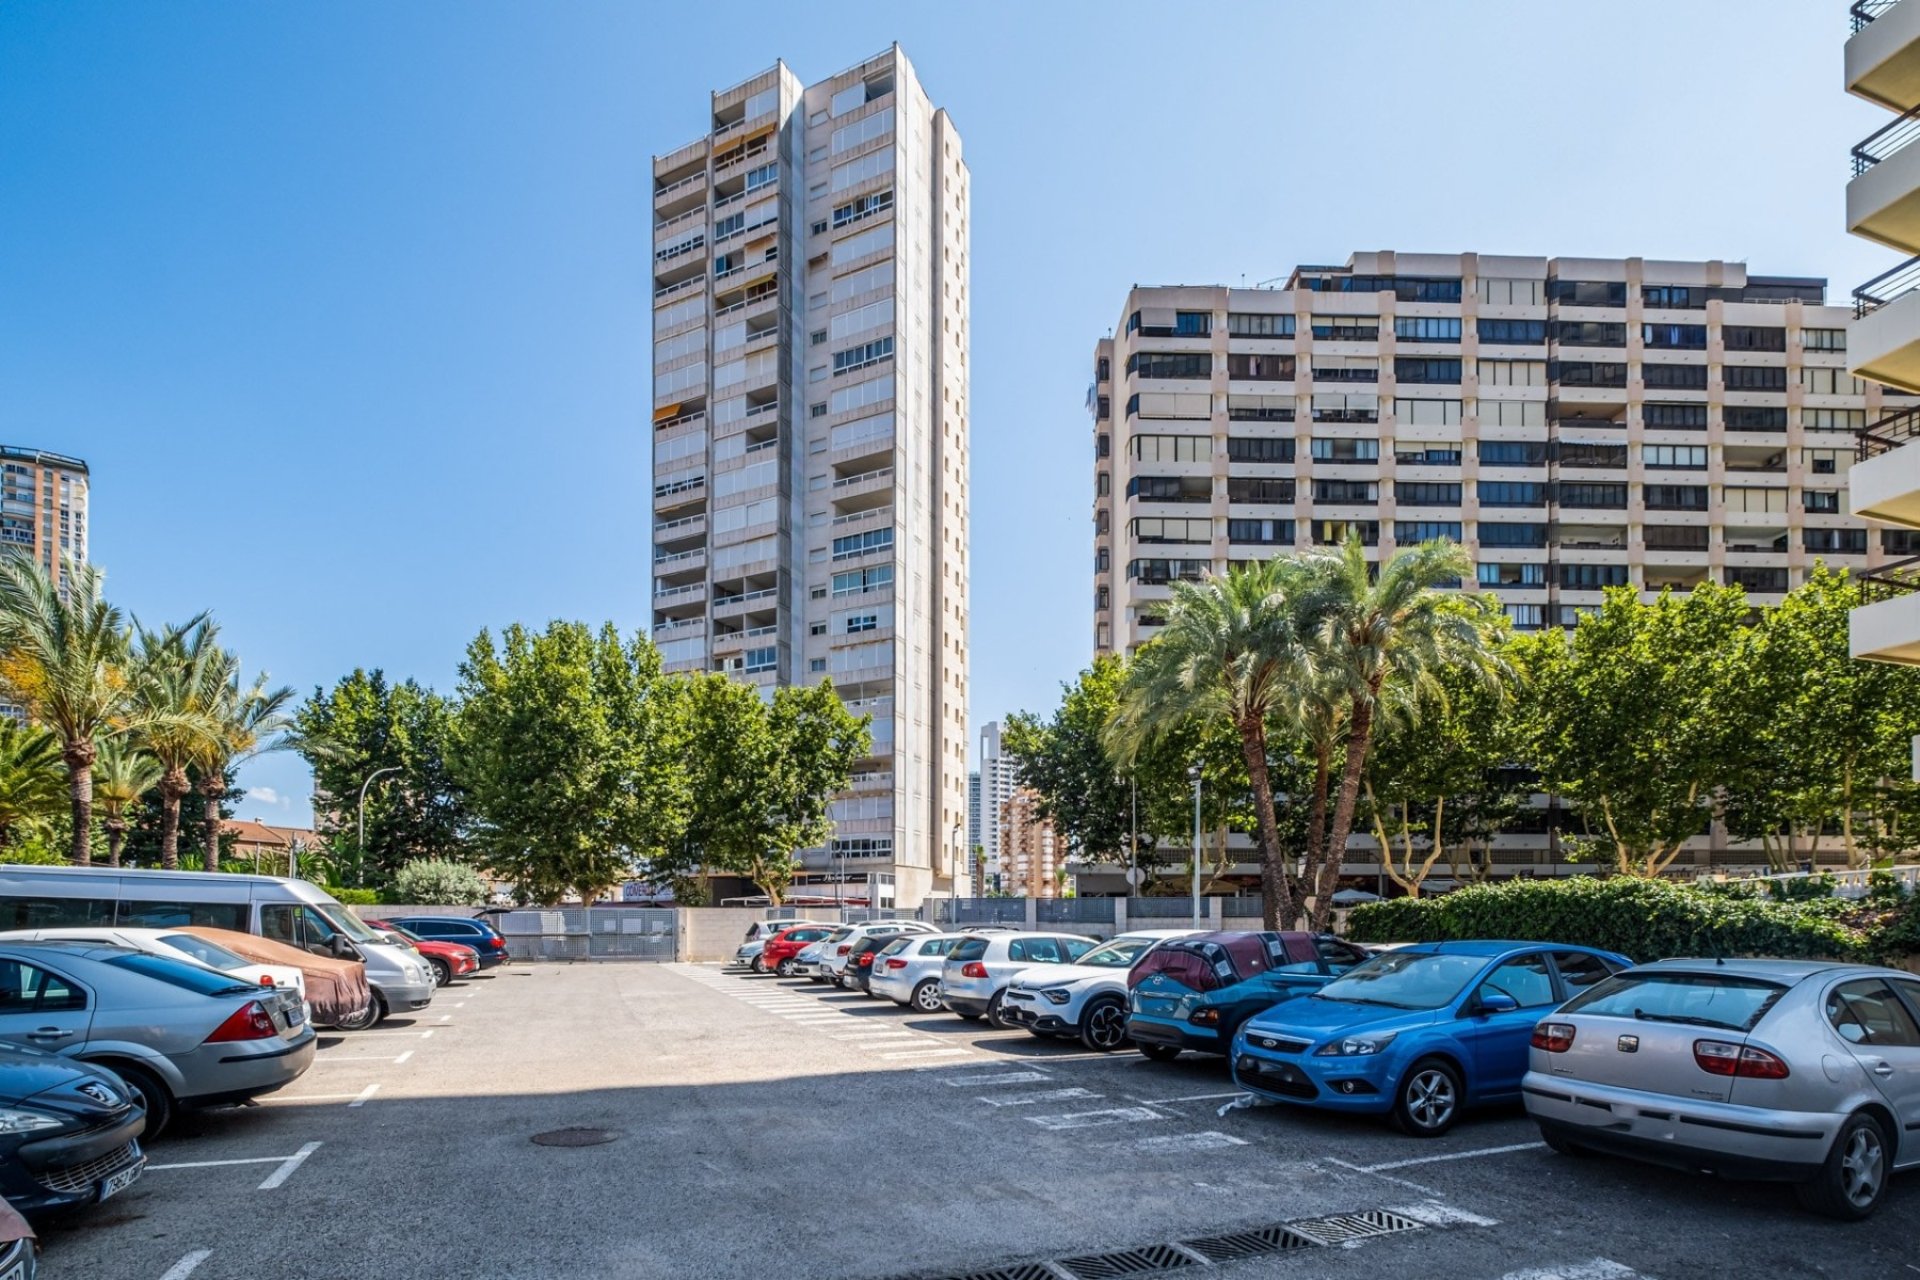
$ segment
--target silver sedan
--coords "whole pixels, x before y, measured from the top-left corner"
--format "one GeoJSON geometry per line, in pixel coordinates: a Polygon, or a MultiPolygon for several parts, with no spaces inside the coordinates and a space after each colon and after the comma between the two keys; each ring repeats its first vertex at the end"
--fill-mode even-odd
{"type": "Polygon", "coordinates": [[[163,1129],[175,1108],[237,1102],[282,1088],[305,1072],[315,1055],[315,1036],[296,993],[245,982],[196,965],[135,950],[89,943],[0,943],[0,1039],[106,1066],[143,1095],[149,1138],[163,1129]]]}
{"type": "Polygon", "coordinates": [[[1878,1208],[1893,1170],[1920,1167],[1920,978],[1894,970],[1813,961],[1667,960],[1614,975],[1574,999],[1536,1026],[1522,1095],[1548,1146],[1564,1154],[1611,1153],[1693,1171],[1793,1182],[1805,1208],[1842,1219],[1862,1219],[1878,1208]]]}

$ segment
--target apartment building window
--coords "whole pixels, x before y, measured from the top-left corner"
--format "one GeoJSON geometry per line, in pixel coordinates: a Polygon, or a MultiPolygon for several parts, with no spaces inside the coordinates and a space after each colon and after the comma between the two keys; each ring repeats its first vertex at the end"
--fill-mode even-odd
{"type": "Polygon", "coordinates": [[[1642,462],[1648,468],[1705,470],[1707,466],[1708,454],[1706,446],[1676,445],[1642,445],[1642,462]]]}
{"type": "Polygon", "coordinates": [[[1457,467],[1463,458],[1458,444],[1416,444],[1410,447],[1396,444],[1395,453],[1396,462],[1402,466],[1436,466],[1457,467]]]}
{"type": "Polygon", "coordinates": [[[1396,542],[1411,544],[1437,540],[1461,541],[1461,522],[1437,521],[1398,521],[1394,525],[1396,542]]]}
{"type": "Polygon", "coordinates": [[[1703,390],[1707,387],[1708,368],[1703,364],[1669,364],[1649,363],[1642,366],[1642,380],[1648,388],[1703,390]]]}
{"type": "Polygon", "coordinates": [[[1095,607],[1097,611],[1106,612],[1110,607],[1110,588],[1105,585],[1096,586],[1095,600],[1095,607]]]}
{"type": "Polygon", "coordinates": [[[1341,545],[1351,536],[1358,538],[1362,545],[1371,546],[1378,545],[1379,522],[1362,520],[1322,520],[1313,522],[1313,540],[1316,545],[1329,546],[1341,545]]]}
{"type": "Polygon", "coordinates": [[[1212,439],[1207,436],[1177,435],[1134,435],[1131,442],[1131,454],[1137,460],[1147,462],[1205,462],[1212,456],[1212,439]]]}
{"type": "Polygon", "coordinates": [[[1486,344],[1525,345],[1543,345],[1546,340],[1546,320],[1536,319],[1478,318],[1476,325],[1476,330],[1479,341],[1486,344]]]}
{"type": "Polygon", "coordinates": [[[1521,507],[1542,506],[1546,504],[1547,486],[1539,482],[1478,481],[1476,485],[1476,495],[1481,506],[1506,507],[1521,507]]]}
{"type": "Polygon", "coordinates": [[[1097,574],[1104,574],[1110,570],[1110,549],[1106,547],[1101,547],[1096,550],[1094,569],[1097,574]]]}
{"type": "Polygon", "coordinates": [[[778,662],[778,646],[749,649],[745,651],[743,668],[745,672],[750,674],[774,670],[778,662]]]}
{"type": "Polygon", "coordinates": [[[1097,497],[1110,497],[1111,485],[1110,474],[1104,470],[1097,473],[1097,497]]]}
{"type": "Polygon", "coordinates": [[[1370,438],[1341,438],[1313,437],[1310,442],[1311,456],[1314,461],[1333,463],[1370,463],[1379,461],[1379,440],[1370,438]]]}
{"type": "Polygon", "coordinates": [[[1889,554],[1904,556],[1920,555],[1920,531],[1899,529],[1882,530],[1882,550],[1889,554]]]}
{"type": "Polygon", "coordinates": [[[1484,386],[1545,386],[1548,380],[1548,361],[1480,359],[1477,363],[1477,380],[1484,386]]]}
{"type": "Polygon", "coordinates": [[[1311,291],[1359,293],[1392,292],[1399,301],[1457,303],[1461,300],[1461,281],[1457,278],[1443,278],[1377,275],[1339,274],[1308,276],[1304,282],[1311,291]]]}
{"type": "Polygon", "coordinates": [[[1642,287],[1642,298],[1644,306],[1654,309],[1683,310],[1697,310],[1705,308],[1707,300],[1706,290],[1687,286],[1667,285],[1650,285],[1642,287]]]}
{"type": "Polygon", "coordinates": [[[1867,530],[1859,528],[1846,529],[1803,529],[1803,546],[1809,552],[1839,554],[1864,554],[1867,549],[1867,530]]]}
{"type": "Polygon", "coordinates": [[[1601,509],[1623,509],[1628,505],[1627,486],[1623,483],[1563,482],[1558,486],[1557,498],[1562,508],[1601,509]]]}
{"type": "Polygon", "coordinates": [[[750,192],[774,182],[778,175],[778,163],[770,163],[750,170],[746,175],[745,190],[750,192]]]}
{"type": "MultiPolygon", "coordinates": [[[[1838,368],[1803,368],[1800,372],[1801,383],[1809,394],[1830,395],[1864,395],[1866,383],[1838,368]]],[[[1780,390],[1785,388],[1785,369],[1773,370],[1780,375],[1780,390]]]]}
{"type": "Polygon", "coordinates": [[[1866,411],[1853,409],[1827,409],[1805,408],[1802,412],[1803,426],[1809,430],[1824,430],[1848,432],[1857,432],[1866,426],[1866,411]]]}
{"type": "Polygon", "coordinates": [[[1749,592],[1773,594],[1785,593],[1789,589],[1788,570],[1784,568],[1745,566],[1727,566],[1726,571],[1726,585],[1738,586],[1749,592]]]}
{"type": "Polygon", "coordinates": [[[1837,514],[1840,509],[1839,502],[1840,492],[1836,490],[1810,490],[1803,490],[1803,508],[1807,513],[1830,514],[1837,514]]]}
{"type": "Polygon", "coordinates": [[[1425,426],[1445,426],[1460,425],[1463,413],[1463,402],[1459,399],[1422,399],[1401,397],[1394,400],[1394,413],[1396,421],[1402,425],[1425,426]]]}
{"type": "Polygon", "coordinates": [[[1394,361],[1394,376],[1398,382],[1421,384],[1459,383],[1463,364],[1459,358],[1448,358],[1396,357],[1394,361]]]}
{"type": "Polygon", "coordinates": [[[745,228],[745,215],[742,211],[717,220],[714,225],[714,239],[716,243],[745,228]]]}
{"type": "Polygon", "coordinates": [[[1481,562],[1477,566],[1477,581],[1480,586],[1494,588],[1544,588],[1547,584],[1546,565],[1542,563],[1481,562]]]}
{"type": "Polygon", "coordinates": [[[1311,318],[1311,334],[1318,341],[1376,341],[1378,336],[1378,318],[1373,316],[1326,316],[1316,315],[1311,318]]]}
{"type": "Polygon", "coordinates": [[[1434,482],[1400,481],[1395,483],[1394,494],[1397,503],[1402,506],[1425,507],[1458,507],[1462,498],[1462,485],[1457,482],[1434,482]]]}
{"type": "Polygon", "coordinates": [[[1520,441],[1497,441],[1483,440],[1478,443],[1478,461],[1484,466],[1540,466],[1545,464],[1547,449],[1546,442],[1520,441]]]}
{"type": "MultiPolygon", "coordinates": [[[[1723,491],[1724,503],[1728,514],[1750,513],[1784,514],[1787,510],[1788,491],[1783,487],[1756,487],[1726,486],[1723,491]]],[[[1647,504],[1650,508],[1654,505],[1650,496],[1647,504]]],[[[1689,509],[1705,509],[1703,506],[1689,509]]]]}
{"type": "Polygon", "coordinates": [[[894,339],[889,335],[833,354],[833,372],[835,376],[891,360],[894,352],[894,339]]]}
{"type": "Polygon", "coordinates": [[[1293,355],[1242,353],[1229,353],[1227,358],[1229,379],[1235,380],[1289,381],[1296,377],[1296,361],[1293,355]]]}
{"type": "Polygon", "coordinates": [[[889,564],[878,564],[866,569],[855,569],[833,575],[833,593],[835,597],[863,595],[870,591],[878,591],[893,585],[893,566],[889,564]]]}
{"type": "Polygon", "coordinates": [[[1648,510],[1704,511],[1708,510],[1708,490],[1706,486],[1650,484],[1644,486],[1644,500],[1648,510]]]}
{"type": "Polygon", "coordinates": [[[1212,316],[1210,312],[1177,311],[1175,316],[1174,335],[1179,336],[1210,336],[1212,316]]]}
{"type": "Polygon", "coordinates": [[[1394,319],[1394,332],[1397,340],[1407,342],[1458,342],[1461,338],[1461,322],[1459,317],[1437,317],[1403,316],[1394,319]]]}
{"type": "Polygon", "coordinates": [[[1622,444],[1567,441],[1556,441],[1552,447],[1552,456],[1560,466],[1574,468],[1625,468],[1628,464],[1628,446],[1622,444]]]}
{"type": "Polygon", "coordinates": [[[1623,564],[1561,564],[1558,583],[1563,589],[1594,590],[1627,585],[1629,581],[1629,567],[1623,564]]]}
{"type": "Polygon", "coordinates": [[[1168,477],[1136,476],[1129,480],[1126,497],[1145,501],[1168,502],[1211,502],[1212,486],[1210,477],[1168,477]]]}
{"type": "Polygon", "coordinates": [[[1476,292],[1483,302],[1498,305],[1541,305],[1544,294],[1544,280],[1536,279],[1502,278],[1480,277],[1477,282],[1476,292]]]}
{"type": "Polygon", "coordinates": [[[1503,605],[1503,612],[1517,630],[1536,630],[1544,627],[1544,613],[1545,607],[1541,604],[1525,604],[1512,603],[1503,605]]]}
{"type": "Polygon", "coordinates": [[[849,616],[845,622],[844,629],[846,634],[857,634],[875,631],[879,626],[879,614],[861,614],[849,616]]]}
{"type": "Polygon", "coordinates": [[[1254,503],[1287,504],[1295,501],[1295,481],[1290,478],[1270,478],[1228,477],[1228,498],[1230,503],[1254,503]]]}
{"type": "Polygon", "coordinates": [[[1482,398],[1478,402],[1478,416],[1481,426],[1510,426],[1543,427],[1547,425],[1546,402],[1542,400],[1503,400],[1482,398]]]}
{"type": "Polygon", "coordinates": [[[877,551],[890,550],[894,543],[894,528],[886,527],[834,539],[832,543],[832,560],[837,561],[855,558],[877,551]]]}
{"type": "Polygon", "coordinates": [[[1370,504],[1378,501],[1378,482],[1329,479],[1317,479],[1312,482],[1312,494],[1315,502],[1342,504],[1370,504]]]}
{"type": "Polygon", "coordinates": [[[1644,544],[1648,550],[1703,551],[1709,547],[1709,531],[1704,525],[1692,524],[1688,525],[1647,525],[1644,529],[1644,544]]]}
{"type": "Polygon", "coordinates": [[[1625,388],[1629,369],[1624,363],[1607,363],[1555,361],[1548,364],[1548,380],[1571,386],[1586,386],[1616,388],[1625,388]]]}
{"type": "MultiPolygon", "coordinates": [[[[1722,380],[1727,390],[1770,391],[1785,392],[1787,383],[1785,367],[1776,366],[1725,366],[1722,372],[1722,380]]],[[[1802,374],[1815,372],[1831,374],[1837,372],[1832,370],[1804,370],[1802,374]]]]}
{"type": "Polygon", "coordinates": [[[1482,546],[1545,548],[1547,540],[1547,526],[1539,523],[1513,523],[1481,521],[1478,526],[1477,539],[1482,546]]]}
{"type": "Polygon", "coordinates": [[[1786,330],[1782,327],[1772,327],[1737,325],[1723,326],[1722,335],[1725,348],[1732,351],[1781,352],[1786,351],[1786,330]]]}
{"type": "Polygon", "coordinates": [[[1207,544],[1212,540],[1212,520],[1208,518],[1154,517],[1137,517],[1130,523],[1130,535],[1133,541],[1143,544],[1159,544],[1176,543],[1207,544]]]}
{"type": "Polygon", "coordinates": [[[1621,322],[1582,320],[1559,320],[1552,324],[1552,340],[1562,345],[1594,347],[1624,347],[1626,343],[1626,325],[1621,322]]]}
{"type": "Polygon", "coordinates": [[[859,197],[850,203],[834,208],[831,215],[832,228],[837,229],[893,208],[893,191],[887,190],[859,197]]]}
{"type": "Polygon", "coordinates": [[[1312,368],[1312,376],[1316,382],[1377,382],[1379,375],[1378,361],[1372,358],[1316,354],[1312,368]]]}
{"type": "Polygon", "coordinates": [[[1842,352],[1846,350],[1846,330],[1838,328],[1809,328],[1802,331],[1803,349],[1811,351],[1842,352]]]}
{"type": "Polygon", "coordinates": [[[890,106],[834,131],[830,139],[831,152],[837,154],[882,136],[894,127],[894,108],[890,106]]]}
{"type": "Polygon", "coordinates": [[[1812,474],[1821,475],[1836,475],[1846,466],[1850,466],[1853,455],[1851,450],[1807,449],[1803,451],[1803,460],[1812,474]]]}
{"type": "Polygon", "coordinates": [[[1787,429],[1787,409],[1783,406],[1728,406],[1723,410],[1724,424],[1728,430],[1741,430],[1779,432],[1787,429]]]}
{"type": "Polygon", "coordinates": [[[1228,417],[1230,421],[1259,421],[1292,422],[1296,416],[1295,400],[1290,396],[1250,395],[1228,395],[1228,417]]]}
{"type": "Polygon", "coordinates": [[[1643,406],[1643,424],[1650,429],[1706,429],[1708,425],[1708,406],[1704,404],[1676,403],[1648,403],[1643,406]]]}
{"type": "MultiPolygon", "coordinates": [[[[1108,536],[1110,532],[1110,512],[1104,508],[1097,511],[1095,515],[1096,536],[1108,536]]],[[[1100,496],[1107,496],[1106,476],[1102,472],[1101,479],[1100,496]]]]}
{"type": "Polygon", "coordinates": [[[1099,357],[1096,364],[1096,382],[1106,382],[1110,380],[1110,371],[1111,363],[1109,357],[1099,357]]]}
{"type": "Polygon", "coordinates": [[[1704,350],[1707,345],[1707,329],[1706,325],[1665,323],[1647,323],[1642,325],[1642,340],[1647,347],[1655,349],[1682,350],[1704,350]]]}
{"type": "Polygon", "coordinates": [[[1606,307],[1624,307],[1626,299],[1626,286],[1624,282],[1608,282],[1552,279],[1547,282],[1547,301],[1552,304],[1606,307]]]}
{"type": "Polygon", "coordinates": [[[1230,543],[1262,545],[1292,545],[1295,541],[1295,521],[1283,519],[1229,519],[1228,524],[1228,539],[1230,543]]]}
{"type": "Polygon", "coordinates": [[[1143,379],[1185,379],[1206,378],[1211,376],[1212,358],[1209,352],[1136,352],[1129,357],[1125,372],[1143,379]]]}
{"type": "Polygon", "coordinates": [[[1229,313],[1227,319],[1228,335],[1247,337],[1292,337],[1295,333],[1295,316],[1291,313],[1229,313]]]}
{"type": "Polygon", "coordinates": [[[1290,463],[1296,459],[1296,442],[1293,438],[1229,437],[1227,441],[1228,459],[1233,462],[1258,463],[1290,463]]]}
{"type": "Polygon", "coordinates": [[[1110,419],[1110,397],[1106,395],[1099,395],[1096,399],[1096,420],[1103,422],[1110,419]]]}
{"type": "Polygon", "coordinates": [[[1198,582],[1207,575],[1211,567],[1211,560],[1149,559],[1136,559],[1129,563],[1126,573],[1128,579],[1146,585],[1164,585],[1177,581],[1198,582]]]}

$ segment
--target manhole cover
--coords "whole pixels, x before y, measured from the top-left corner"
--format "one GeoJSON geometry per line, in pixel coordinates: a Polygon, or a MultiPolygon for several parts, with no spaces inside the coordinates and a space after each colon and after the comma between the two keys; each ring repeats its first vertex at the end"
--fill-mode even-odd
{"type": "Polygon", "coordinates": [[[537,1145],[563,1147],[580,1147],[606,1144],[615,1141],[619,1135],[614,1131],[588,1127],[568,1127],[533,1135],[531,1141],[537,1145]]]}

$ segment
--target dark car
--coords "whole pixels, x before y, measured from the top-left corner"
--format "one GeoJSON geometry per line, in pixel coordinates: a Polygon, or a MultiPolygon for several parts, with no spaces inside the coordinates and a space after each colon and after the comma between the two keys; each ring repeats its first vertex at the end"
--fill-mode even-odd
{"type": "MultiPolygon", "coordinates": [[[[138,1140],[146,1126],[146,1115],[137,1092],[107,1068],[26,1048],[0,1044],[0,1195],[22,1212],[30,1213],[105,1200],[136,1181],[146,1165],[138,1140]]],[[[0,1248],[0,1260],[10,1256],[0,1248]]]]}
{"type": "Polygon", "coordinates": [[[844,972],[846,985],[855,986],[865,994],[871,995],[871,984],[872,968],[876,958],[883,949],[906,934],[896,933],[892,934],[871,934],[857,939],[849,953],[846,967],[844,972]]]}
{"type": "Polygon", "coordinates": [[[507,957],[507,945],[503,937],[487,921],[465,917],[388,917],[389,922],[429,940],[460,944],[473,948],[478,955],[481,971],[500,965],[507,957]]]}
{"type": "Polygon", "coordinates": [[[1369,953],[1329,935],[1302,932],[1218,931],[1169,940],[1141,957],[1128,973],[1130,1015],[1126,1031],[1146,1057],[1166,1062],[1185,1050],[1226,1056],[1240,1024],[1282,1001],[1311,992],[1367,959],[1369,953]]]}

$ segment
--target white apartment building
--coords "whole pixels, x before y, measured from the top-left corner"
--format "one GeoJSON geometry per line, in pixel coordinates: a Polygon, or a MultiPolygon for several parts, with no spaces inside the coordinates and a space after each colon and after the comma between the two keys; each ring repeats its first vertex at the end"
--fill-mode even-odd
{"type": "MultiPolygon", "coordinates": [[[[1518,628],[1569,625],[1614,585],[1686,589],[1707,580],[1742,584],[1758,603],[1775,603],[1818,562],[1868,571],[1909,553],[1902,534],[1870,535],[1848,495],[1858,430],[1888,412],[1890,392],[1850,374],[1847,308],[1825,304],[1825,280],[1754,275],[1741,263],[1358,252],[1341,266],[1298,266],[1280,289],[1181,286],[1132,289],[1110,338],[1098,342],[1090,400],[1094,421],[1094,639],[1097,651],[1131,652],[1158,631],[1174,581],[1357,533],[1374,557],[1437,536],[1461,542],[1477,565],[1463,589],[1494,591],[1518,628]]],[[[1545,809],[1495,841],[1498,869],[1543,875],[1572,873],[1557,844],[1558,815],[1545,809]]],[[[1695,865],[1758,866],[1762,851],[1729,844],[1719,828],[1694,842],[1695,865]]],[[[1374,873],[1375,855],[1355,844],[1347,873],[1374,873]]]]}
{"type": "Polygon", "coordinates": [[[669,670],[720,670],[765,688],[830,679],[852,709],[873,716],[873,752],[834,807],[836,834],[827,848],[805,851],[801,888],[830,880],[878,905],[909,906],[965,877],[968,529],[968,175],[958,134],[897,47],[808,87],[784,63],[711,97],[707,134],[654,160],[653,634],[669,670]]]}
{"type": "MultiPolygon", "coordinates": [[[[1920,149],[1909,146],[1920,132],[1920,4],[1889,0],[1863,0],[1852,5],[1853,31],[1844,49],[1847,91],[1887,109],[1890,119],[1852,149],[1853,175],[1846,192],[1848,231],[1898,251],[1906,260],[1854,291],[1856,319],[1848,331],[1849,364],[1858,375],[1906,392],[1920,392],[1920,149]]],[[[1860,459],[1853,472],[1851,511],[1885,527],[1878,536],[1899,558],[1869,574],[1864,586],[1871,599],[1850,617],[1851,652],[1860,659],[1920,664],[1920,493],[1920,407],[1904,403],[1875,414],[1860,435],[1860,459]]]]}
{"type": "Polygon", "coordinates": [[[0,548],[30,555],[47,569],[56,585],[62,584],[66,560],[84,563],[88,560],[88,509],[90,474],[87,463],[77,458],[24,447],[0,446],[0,548]]]}
{"type": "Polygon", "coordinates": [[[980,806],[983,817],[978,842],[983,850],[983,862],[990,886],[997,875],[1003,884],[1010,882],[1012,873],[1005,856],[1003,833],[1005,806],[1014,796],[1018,787],[1015,761],[1003,753],[1000,722],[991,720],[980,730],[979,741],[980,806]]]}

